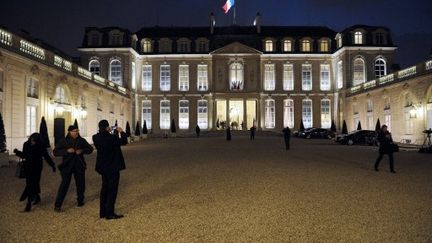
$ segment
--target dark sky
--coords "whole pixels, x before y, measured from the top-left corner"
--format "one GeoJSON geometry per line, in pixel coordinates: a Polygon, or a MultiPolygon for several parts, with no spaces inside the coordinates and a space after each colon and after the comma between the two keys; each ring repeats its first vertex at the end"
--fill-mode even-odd
{"type": "MultiPolygon", "coordinates": [[[[107,0],[103,1],[91,0],[58,1],[46,0],[16,0],[6,1],[0,0],[0,25],[4,26],[13,31],[23,29],[31,33],[33,37],[41,39],[71,55],[77,56],[76,47],[81,45],[85,26],[103,27],[108,26],[117,26],[129,29],[133,32],[144,26],[205,26],[209,24],[209,13],[214,11],[217,26],[231,24],[232,13],[224,15],[221,8],[226,0],[107,0]]],[[[237,12],[237,22],[241,25],[251,25],[257,11],[261,12],[263,25],[316,25],[327,26],[338,31],[355,24],[377,25],[389,27],[392,32],[394,43],[399,46],[396,62],[405,67],[424,60],[429,56],[432,49],[432,0],[280,0],[236,0],[237,12]]]]}

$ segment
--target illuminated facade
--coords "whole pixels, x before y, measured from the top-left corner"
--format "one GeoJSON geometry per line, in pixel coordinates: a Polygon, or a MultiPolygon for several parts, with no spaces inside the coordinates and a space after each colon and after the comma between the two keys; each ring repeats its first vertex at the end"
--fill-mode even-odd
{"type": "Polygon", "coordinates": [[[14,145],[22,142],[28,132],[24,131],[14,139],[10,131],[16,123],[32,132],[34,126],[27,117],[48,117],[50,135],[54,134],[54,120],[62,110],[67,124],[86,113],[87,121],[82,120],[83,126],[88,128],[87,136],[94,132],[98,120],[105,118],[112,122],[118,119],[120,126],[128,120],[133,128],[137,121],[142,126],[144,121],[152,134],[168,133],[173,118],[177,127],[177,133],[190,134],[194,132],[197,125],[203,130],[220,130],[229,125],[236,130],[246,130],[255,125],[259,130],[280,131],[287,126],[297,130],[302,122],[305,127],[330,127],[333,120],[339,130],[345,119],[349,130],[354,130],[360,120],[363,129],[373,129],[379,117],[381,124],[389,124],[395,140],[422,144],[423,135],[421,131],[431,126],[432,120],[431,77],[431,61],[418,64],[415,71],[411,69],[398,70],[393,64],[394,46],[388,28],[358,25],[336,32],[326,27],[262,26],[259,14],[253,26],[240,26],[216,27],[213,15],[209,27],[145,27],[136,32],[116,27],[102,28],[90,27],[86,29],[80,52],[80,66],[74,64],[66,57],[49,52],[29,41],[18,37],[9,39],[7,31],[1,32],[0,79],[0,104],[6,121],[8,138],[12,137],[14,145]],[[13,70],[17,70],[21,87],[40,92],[36,101],[23,91],[19,95],[9,83],[15,78],[13,70]],[[15,104],[12,97],[20,97],[19,105],[15,104]],[[19,107],[20,112],[14,115],[12,107],[19,107]],[[37,102],[36,108],[27,107],[32,102],[37,102]],[[39,82],[32,86],[33,75],[39,82]],[[62,91],[56,91],[61,86],[67,87],[62,91]],[[81,107],[86,107],[86,112],[81,113],[81,107]],[[58,97],[70,96],[63,101],[58,97]]]}

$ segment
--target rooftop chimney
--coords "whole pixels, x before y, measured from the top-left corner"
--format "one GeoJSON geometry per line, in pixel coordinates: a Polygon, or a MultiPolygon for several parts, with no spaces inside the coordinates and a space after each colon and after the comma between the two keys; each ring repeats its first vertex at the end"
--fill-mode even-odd
{"type": "Polygon", "coordinates": [[[254,21],[254,27],[255,25],[257,29],[257,33],[260,34],[261,32],[261,16],[259,12],[257,12],[256,17],[254,21]]]}
{"type": "Polygon", "coordinates": [[[211,13],[210,14],[210,31],[212,35],[214,33],[215,19],[213,12],[211,13]]]}

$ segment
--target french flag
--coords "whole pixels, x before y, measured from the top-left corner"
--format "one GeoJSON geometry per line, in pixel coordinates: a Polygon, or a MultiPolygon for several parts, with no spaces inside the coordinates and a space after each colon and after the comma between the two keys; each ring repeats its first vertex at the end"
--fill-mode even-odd
{"type": "Polygon", "coordinates": [[[227,14],[230,9],[234,4],[234,0],[227,0],[224,6],[223,7],[224,13],[227,14]]]}

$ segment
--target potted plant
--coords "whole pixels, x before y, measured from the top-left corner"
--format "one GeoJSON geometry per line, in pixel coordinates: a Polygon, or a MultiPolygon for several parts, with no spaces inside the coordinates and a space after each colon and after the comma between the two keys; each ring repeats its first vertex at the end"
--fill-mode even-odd
{"type": "Polygon", "coordinates": [[[129,122],[127,120],[125,131],[127,137],[129,141],[127,142],[131,142],[131,131],[129,122]]]}
{"type": "Polygon", "coordinates": [[[170,128],[172,137],[176,137],[176,128],[175,121],[176,120],[172,119],[170,128]]]}
{"type": "Polygon", "coordinates": [[[6,137],[2,115],[0,112],[0,162],[5,162],[5,163],[9,161],[9,156],[6,144],[6,137]]]}
{"type": "Polygon", "coordinates": [[[139,121],[137,121],[135,131],[135,138],[137,138],[139,140],[141,133],[139,121]]]}
{"type": "Polygon", "coordinates": [[[146,119],[145,121],[144,119],[142,132],[143,134],[143,138],[148,138],[148,131],[146,123],[146,119]]]}

